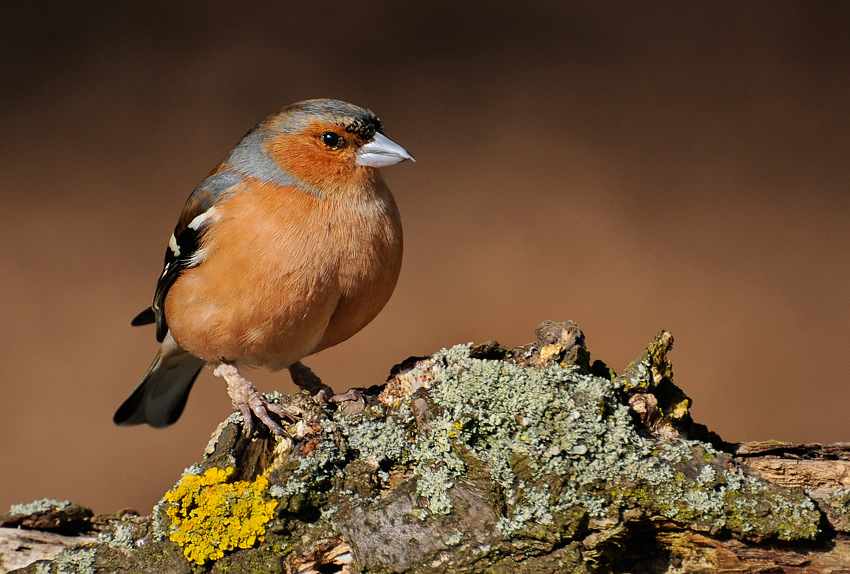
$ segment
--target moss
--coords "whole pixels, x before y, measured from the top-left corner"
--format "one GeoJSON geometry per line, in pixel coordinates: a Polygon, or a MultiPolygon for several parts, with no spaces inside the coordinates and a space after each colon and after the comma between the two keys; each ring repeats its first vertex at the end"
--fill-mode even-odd
{"type": "Polygon", "coordinates": [[[653,341],[643,352],[640,357],[629,365],[621,376],[617,378],[627,390],[646,389],[657,385],[665,380],[673,380],[672,365],[667,358],[667,353],[672,350],[673,339],[669,332],[663,330],[658,333],[653,341]]]}
{"type": "Polygon", "coordinates": [[[263,539],[266,531],[266,525],[273,516],[278,500],[267,500],[268,478],[263,475],[257,477],[253,482],[245,481],[228,482],[228,478],[234,473],[233,467],[225,470],[213,468],[200,476],[191,474],[184,476],[178,484],[164,496],[164,500],[169,503],[166,512],[171,521],[170,540],[180,545],[187,559],[201,564],[221,558],[226,552],[239,548],[250,548],[263,539]]]}

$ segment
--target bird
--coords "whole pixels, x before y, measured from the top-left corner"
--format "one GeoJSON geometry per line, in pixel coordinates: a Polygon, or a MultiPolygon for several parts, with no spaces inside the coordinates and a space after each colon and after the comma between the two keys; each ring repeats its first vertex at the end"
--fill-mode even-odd
{"type": "Polygon", "coordinates": [[[255,416],[276,434],[287,434],[270,413],[282,418],[293,416],[285,407],[267,400],[242,373],[247,368],[288,369],[295,384],[314,393],[318,401],[333,393],[300,359],[345,341],[371,322],[388,301],[395,288],[401,268],[403,245],[401,220],[395,200],[378,169],[414,158],[408,151],[385,136],[381,120],[370,110],[335,99],[314,99],[291,104],[254,126],[191,193],[171,235],[151,305],[132,319],[131,326],[154,324],[159,350],[141,382],[112,417],[117,425],[147,424],[158,429],[175,423],[182,413],[195,380],[205,365],[225,381],[234,408],[243,415],[243,432],[250,437],[255,416]]]}

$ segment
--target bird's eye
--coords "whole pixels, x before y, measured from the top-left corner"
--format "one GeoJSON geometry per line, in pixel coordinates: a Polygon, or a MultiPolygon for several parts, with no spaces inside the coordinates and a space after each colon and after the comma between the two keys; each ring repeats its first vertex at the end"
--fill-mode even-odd
{"type": "Polygon", "coordinates": [[[340,147],[342,143],[342,137],[337,133],[332,131],[328,131],[321,134],[320,139],[328,148],[332,149],[336,149],[340,147]]]}

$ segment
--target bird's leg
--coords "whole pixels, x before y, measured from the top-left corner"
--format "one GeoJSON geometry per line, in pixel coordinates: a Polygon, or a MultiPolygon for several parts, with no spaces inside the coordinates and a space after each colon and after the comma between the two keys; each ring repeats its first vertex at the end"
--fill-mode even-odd
{"type": "Polygon", "coordinates": [[[252,383],[242,376],[235,365],[223,362],[217,366],[213,372],[215,376],[221,377],[226,381],[228,393],[235,408],[241,412],[244,420],[243,429],[246,436],[250,436],[253,429],[253,419],[251,415],[255,415],[275,433],[281,435],[287,434],[280,424],[273,420],[269,414],[270,411],[282,418],[293,419],[293,413],[288,412],[282,405],[269,402],[259,393],[252,383]]]}
{"type": "Polygon", "coordinates": [[[330,398],[335,394],[331,387],[323,383],[319,377],[308,367],[299,361],[289,367],[290,374],[293,381],[299,388],[306,390],[311,394],[315,402],[319,404],[326,404],[330,398]]]}
{"type": "Polygon", "coordinates": [[[320,378],[308,367],[300,362],[295,362],[289,369],[293,382],[300,388],[308,391],[312,396],[315,402],[321,405],[329,403],[357,402],[363,400],[363,396],[361,391],[357,389],[351,389],[345,393],[339,394],[335,393],[331,387],[322,382],[320,378]]]}

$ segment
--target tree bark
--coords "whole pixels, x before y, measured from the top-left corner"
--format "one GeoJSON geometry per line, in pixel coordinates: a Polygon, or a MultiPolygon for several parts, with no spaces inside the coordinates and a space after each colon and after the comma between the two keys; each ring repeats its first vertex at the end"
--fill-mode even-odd
{"type": "Polygon", "coordinates": [[[222,422],[199,463],[190,467],[149,516],[91,517],[60,503],[18,508],[0,518],[0,565],[23,565],[21,546],[39,546],[36,536],[49,536],[41,561],[29,564],[22,572],[97,572],[464,573],[633,572],[637,573],[748,572],[829,573],[850,572],[850,445],[797,445],[774,442],[730,444],[690,418],[691,401],[674,382],[669,356],[673,336],[662,331],[640,357],[619,376],[599,360],[592,362],[581,332],[573,323],[543,323],[533,344],[509,350],[494,342],[458,346],[396,365],[385,385],[361,391],[362,398],[337,406],[318,406],[305,394],[272,397],[302,410],[302,418],[288,427],[290,438],[271,436],[262,429],[245,439],[239,414],[222,422]],[[10,542],[10,535],[31,537],[27,543],[10,542]]]}

